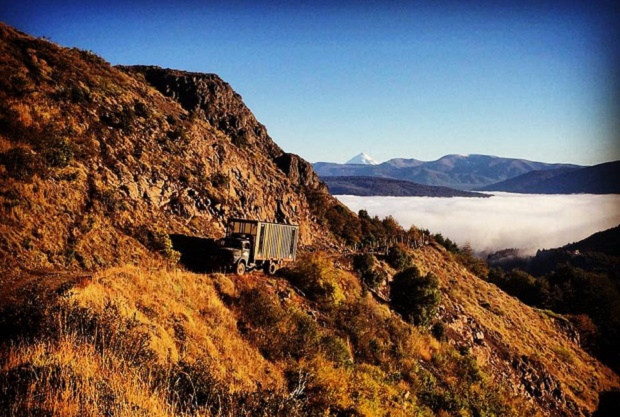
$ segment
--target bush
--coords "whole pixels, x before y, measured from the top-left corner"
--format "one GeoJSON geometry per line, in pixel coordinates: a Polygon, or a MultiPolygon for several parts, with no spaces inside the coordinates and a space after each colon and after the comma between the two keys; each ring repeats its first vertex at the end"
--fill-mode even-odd
{"type": "Polygon", "coordinates": [[[400,245],[395,245],[391,247],[390,246],[386,260],[394,269],[398,270],[402,270],[409,267],[413,266],[413,260],[410,254],[404,249],[400,245]]]}
{"type": "Polygon", "coordinates": [[[358,254],[353,259],[353,268],[360,276],[363,283],[371,289],[377,289],[387,278],[387,274],[383,271],[375,268],[377,261],[374,255],[366,253],[367,254],[358,254]]]}
{"type": "Polygon", "coordinates": [[[441,298],[438,279],[432,274],[421,276],[419,270],[414,266],[402,271],[394,276],[393,280],[390,286],[391,304],[393,309],[402,315],[404,319],[416,325],[424,326],[429,324],[433,317],[437,314],[438,308],[441,298]]]}
{"type": "Polygon", "coordinates": [[[150,250],[158,253],[168,260],[174,263],[178,262],[180,258],[180,253],[173,249],[172,241],[168,233],[158,229],[152,230],[145,226],[141,226],[136,230],[135,235],[136,239],[144,245],[150,250]]]}
{"type": "Polygon", "coordinates": [[[460,250],[457,244],[449,239],[450,238],[444,238],[442,234],[438,233],[433,236],[433,239],[447,250],[452,253],[458,253],[461,251],[460,250]]]}
{"type": "Polygon", "coordinates": [[[67,139],[53,135],[42,142],[41,147],[42,155],[48,167],[57,168],[64,168],[69,164],[73,156],[73,150],[67,139]]]}
{"type": "Polygon", "coordinates": [[[229,186],[230,182],[230,179],[228,175],[220,172],[216,172],[211,175],[210,180],[211,183],[215,188],[220,189],[224,189],[224,188],[229,186]]]}
{"type": "Polygon", "coordinates": [[[376,263],[376,259],[375,256],[369,253],[365,253],[363,254],[359,254],[354,256],[353,261],[353,266],[354,270],[362,275],[370,271],[372,271],[376,263]]]}
{"type": "Polygon", "coordinates": [[[298,287],[312,300],[324,303],[337,305],[344,300],[344,295],[338,281],[338,277],[339,271],[335,269],[332,263],[324,254],[318,253],[314,253],[299,258],[294,267],[285,272],[286,277],[295,285],[298,287]]]}
{"type": "Polygon", "coordinates": [[[373,269],[362,276],[363,283],[371,289],[375,290],[383,284],[387,279],[388,275],[385,271],[378,269],[373,269]]]}

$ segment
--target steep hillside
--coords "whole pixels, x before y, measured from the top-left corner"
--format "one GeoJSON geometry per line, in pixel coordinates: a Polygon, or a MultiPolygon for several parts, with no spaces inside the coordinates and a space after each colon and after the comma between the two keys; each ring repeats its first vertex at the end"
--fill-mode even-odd
{"type": "Polygon", "coordinates": [[[415,252],[416,262],[424,272],[432,272],[440,278],[444,295],[441,321],[450,329],[446,334],[454,339],[457,346],[463,344],[471,351],[481,365],[495,369],[494,375],[502,375],[505,380],[501,383],[543,403],[548,403],[548,409],[553,410],[560,403],[564,403],[563,410],[549,411],[552,415],[556,413],[570,415],[592,401],[596,401],[597,391],[610,389],[605,380],[618,382],[618,376],[595,361],[579,347],[578,336],[566,319],[550,312],[527,307],[495,286],[483,281],[472,275],[451,259],[449,253],[443,250],[425,250],[415,252]],[[597,374],[601,371],[607,376],[597,382],[584,376],[597,374]]]}
{"type": "Polygon", "coordinates": [[[325,176],[321,178],[326,184],[333,195],[383,196],[419,196],[442,197],[480,197],[485,198],[490,196],[487,194],[470,192],[443,187],[423,185],[409,181],[386,178],[370,177],[333,177],[325,176]]]}
{"type": "Polygon", "coordinates": [[[518,193],[541,194],[574,194],[578,193],[601,194],[615,194],[620,193],[620,161],[616,161],[583,168],[564,168],[553,170],[534,171],[508,180],[480,188],[483,191],[501,191],[518,193]]]}
{"type": "Polygon", "coordinates": [[[564,314],[571,320],[582,336],[584,348],[618,373],[620,369],[620,279],[620,226],[594,234],[581,241],[553,249],[541,249],[532,257],[521,257],[513,250],[504,250],[489,256],[489,264],[495,267],[488,276],[489,280],[529,305],[551,310],[557,313],[564,314]]]}
{"type": "Polygon", "coordinates": [[[275,144],[230,86],[214,75],[189,73],[152,68],[116,69],[89,52],[61,48],[44,40],[33,39],[6,26],[0,26],[0,177],[1,237],[0,266],[3,270],[18,271],[23,269],[62,268],[91,270],[141,259],[148,250],[166,252],[166,234],[177,233],[199,236],[220,236],[227,217],[236,216],[300,224],[302,244],[331,244],[334,240],[313,214],[305,193],[320,196],[321,208],[339,205],[329,194],[307,163],[295,155],[286,154],[275,144]],[[170,97],[165,96],[145,82],[145,78],[170,97]]]}
{"type": "Polygon", "coordinates": [[[378,165],[369,166],[365,165],[340,164],[317,162],[312,165],[320,177],[331,176],[361,176],[384,177],[405,180],[427,185],[442,186],[464,190],[480,189],[482,187],[512,178],[532,171],[562,168],[578,168],[578,166],[566,164],[551,164],[511,158],[506,158],[484,155],[447,155],[437,160],[425,162],[412,159],[393,159],[378,165]]]}
{"type": "Polygon", "coordinates": [[[0,24],[0,415],[15,416],[328,416],[586,416],[596,409],[599,393],[620,388],[620,378],[580,349],[571,328],[561,317],[527,307],[464,270],[454,257],[413,229],[406,232],[393,220],[353,215],[329,194],[306,161],[281,151],[231,87],[217,76],[148,67],[114,68],[90,52],[63,48],[0,24]],[[172,248],[170,234],[218,237],[229,215],[300,224],[302,245],[298,261],[275,277],[256,272],[243,276],[189,273],[176,263],[179,254],[172,248]],[[381,294],[390,294],[389,280],[407,268],[411,259],[420,271],[437,277],[433,291],[439,314],[430,316],[428,324],[416,326],[399,316],[381,294]],[[414,237],[416,251],[403,246],[378,259],[369,280],[355,268],[360,258],[348,253],[343,243],[393,242],[405,235],[414,237]]]}

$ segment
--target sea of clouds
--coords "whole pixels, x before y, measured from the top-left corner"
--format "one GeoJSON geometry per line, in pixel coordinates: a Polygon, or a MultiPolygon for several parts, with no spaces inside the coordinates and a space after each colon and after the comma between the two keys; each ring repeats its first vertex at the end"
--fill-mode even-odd
{"type": "Polygon", "coordinates": [[[356,213],[361,209],[367,210],[370,215],[377,215],[382,218],[391,214],[403,227],[408,228],[412,225],[424,229],[429,229],[431,233],[440,233],[444,236],[451,239],[461,246],[468,242],[476,252],[493,252],[500,249],[511,248],[521,249],[523,254],[533,254],[538,249],[559,247],[585,238],[599,231],[605,230],[620,224],[620,195],[594,195],[586,194],[564,195],[531,195],[494,192],[491,198],[466,198],[462,197],[446,198],[424,197],[379,197],[335,196],[343,203],[356,213]]]}

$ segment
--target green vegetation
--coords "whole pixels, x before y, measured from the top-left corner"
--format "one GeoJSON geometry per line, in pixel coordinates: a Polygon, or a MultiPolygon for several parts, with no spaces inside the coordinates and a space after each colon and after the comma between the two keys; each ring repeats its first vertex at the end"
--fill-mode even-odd
{"type": "Polygon", "coordinates": [[[398,245],[395,245],[389,248],[386,260],[394,269],[398,270],[402,270],[411,267],[413,264],[413,259],[411,255],[403,247],[398,245]]]}
{"type": "Polygon", "coordinates": [[[151,229],[146,226],[141,226],[136,229],[134,234],[137,240],[139,241],[150,250],[160,255],[174,264],[178,262],[181,256],[179,252],[173,249],[173,245],[170,236],[164,231],[160,229],[151,229]]]}
{"type": "Polygon", "coordinates": [[[437,313],[441,297],[438,280],[433,274],[421,275],[417,267],[413,266],[406,269],[400,272],[394,276],[390,286],[391,306],[398,312],[408,321],[417,325],[424,326],[428,325],[437,313]]]}
{"type": "Polygon", "coordinates": [[[508,272],[495,268],[489,273],[489,281],[494,283],[508,293],[517,297],[527,304],[558,313],[575,317],[574,323],[588,341],[585,345],[590,351],[616,370],[620,369],[620,346],[618,341],[620,337],[620,295],[619,282],[614,282],[608,275],[590,272],[563,263],[543,276],[535,277],[522,270],[514,269],[508,272]],[[591,318],[591,322],[579,318],[583,314],[591,318]]]}
{"type": "Polygon", "coordinates": [[[384,283],[385,283],[388,277],[387,273],[383,270],[379,268],[376,257],[372,254],[366,253],[355,255],[353,259],[353,268],[359,275],[363,283],[370,289],[375,290],[379,288],[384,283]]]}

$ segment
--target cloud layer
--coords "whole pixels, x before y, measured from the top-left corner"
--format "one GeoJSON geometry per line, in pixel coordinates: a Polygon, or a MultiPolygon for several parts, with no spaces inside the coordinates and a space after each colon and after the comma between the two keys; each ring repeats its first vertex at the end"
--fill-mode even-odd
{"type": "Polygon", "coordinates": [[[559,247],[585,238],[594,233],[616,226],[620,223],[620,195],[534,195],[501,193],[497,192],[490,199],[473,198],[387,197],[336,196],[355,213],[364,208],[372,215],[383,217],[391,215],[406,228],[412,225],[429,230],[433,233],[440,233],[462,245],[468,241],[477,252],[485,252],[508,248],[518,248],[527,253],[533,253],[538,249],[559,247]]]}

